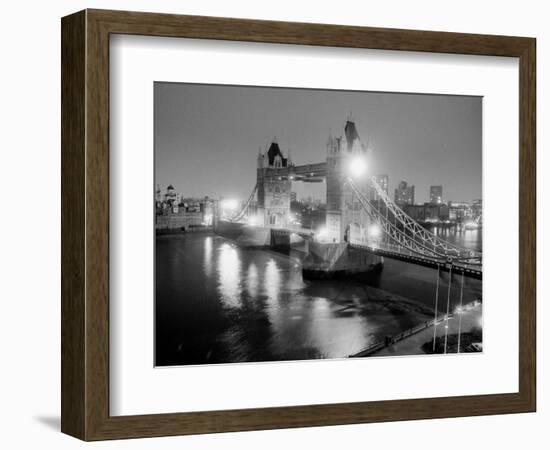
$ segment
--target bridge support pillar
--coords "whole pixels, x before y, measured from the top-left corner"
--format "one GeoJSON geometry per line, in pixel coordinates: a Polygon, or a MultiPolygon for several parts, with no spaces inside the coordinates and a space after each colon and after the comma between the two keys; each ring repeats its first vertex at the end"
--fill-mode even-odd
{"type": "Polygon", "coordinates": [[[290,233],[285,232],[274,229],[271,229],[271,237],[270,244],[271,248],[277,249],[279,248],[286,249],[290,249],[291,245],[291,237],[290,233]]]}
{"type": "Polygon", "coordinates": [[[366,275],[371,274],[383,268],[383,258],[376,255],[364,249],[350,247],[347,243],[327,243],[309,242],[308,247],[308,254],[303,262],[302,271],[303,277],[307,279],[319,279],[366,275]]]}

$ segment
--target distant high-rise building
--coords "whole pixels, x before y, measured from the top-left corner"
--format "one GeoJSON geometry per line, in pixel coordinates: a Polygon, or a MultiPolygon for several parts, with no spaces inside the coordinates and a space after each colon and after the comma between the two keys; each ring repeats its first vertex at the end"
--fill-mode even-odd
{"type": "MultiPolygon", "coordinates": [[[[374,176],[374,181],[379,185],[386,195],[388,194],[389,186],[389,179],[388,175],[384,174],[385,175],[378,175],[374,176]]],[[[375,201],[379,200],[379,196],[378,195],[374,189],[371,189],[370,194],[370,199],[375,201]]]]}
{"type": "Polygon", "coordinates": [[[410,205],[414,204],[414,186],[409,186],[406,181],[401,181],[399,184],[397,189],[395,189],[395,203],[399,205],[410,205]]]}
{"type": "Polygon", "coordinates": [[[443,199],[443,188],[440,184],[439,186],[430,186],[430,203],[434,204],[438,204],[442,203],[443,199]]]}

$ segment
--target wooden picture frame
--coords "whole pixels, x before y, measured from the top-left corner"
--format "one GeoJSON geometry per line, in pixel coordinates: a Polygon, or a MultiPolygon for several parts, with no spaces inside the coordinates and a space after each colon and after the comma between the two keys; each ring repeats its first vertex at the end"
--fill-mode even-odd
{"type": "Polygon", "coordinates": [[[535,109],[536,40],[531,38],[343,26],[98,10],[86,10],[62,18],[62,282],[62,432],[86,440],[96,440],[299,427],[526,412],[536,411],[536,249],[535,109]],[[513,57],[519,58],[520,177],[519,228],[520,257],[519,265],[519,393],[280,407],[253,409],[128,416],[109,416],[109,36],[116,33],[141,35],[309,45],[513,57]]]}

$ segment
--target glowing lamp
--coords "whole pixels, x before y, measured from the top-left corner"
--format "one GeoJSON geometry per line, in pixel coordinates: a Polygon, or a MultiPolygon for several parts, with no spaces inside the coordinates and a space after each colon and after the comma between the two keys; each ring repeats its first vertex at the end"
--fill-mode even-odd
{"type": "Polygon", "coordinates": [[[328,237],[328,229],[325,227],[323,227],[319,229],[316,234],[317,239],[322,240],[328,237]]]}
{"type": "Polygon", "coordinates": [[[380,227],[376,224],[371,224],[368,230],[369,237],[373,238],[377,238],[380,237],[381,233],[381,231],[380,227]]]}
{"type": "Polygon", "coordinates": [[[233,210],[237,209],[238,205],[238,201],[235,199],[225,199],[221,201],[221,206],[223,210],[233,210]]]}
{"type": "Polygon", "coordinates": [[[348,165],[349,172],[354,178],[358,178],[365,174],[367,170],[367,166],[365,158],[360,156],[354,156],[349,162],[349,167],[348,165]]]}

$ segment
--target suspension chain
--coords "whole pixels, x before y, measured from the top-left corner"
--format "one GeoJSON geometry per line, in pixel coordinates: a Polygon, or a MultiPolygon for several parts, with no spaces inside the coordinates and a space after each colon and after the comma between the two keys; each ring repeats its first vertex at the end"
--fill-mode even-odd
{"type": "Polygon", "coordinates": [[[373,178],[369,180],[379,196],[384,202],[385,208],[384,213],[369,200],[365,196],[357,187],[350,177],[347,182],[359,200],[363,208],[368,214],[383,230],[386,235],[399,246],[403,246],[409,250],[422,255],[443,260],[452,260],[477,265],[481,265],[481,253],[469,250],[450,243],[427,231],[406,214],[403,210],[393,203],[373,178]],[[394,218],[393,222],[386,216],[389,210],[394,218]]]}

